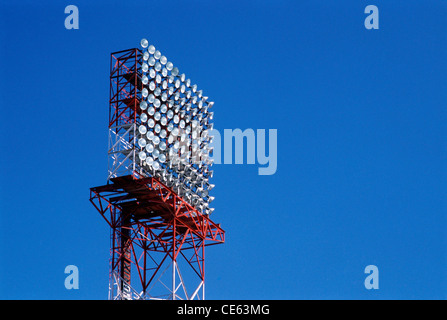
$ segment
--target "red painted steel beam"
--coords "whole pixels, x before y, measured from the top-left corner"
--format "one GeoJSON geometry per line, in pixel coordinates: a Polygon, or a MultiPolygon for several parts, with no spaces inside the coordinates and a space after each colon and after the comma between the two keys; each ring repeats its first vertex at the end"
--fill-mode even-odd
{"type": "Polygon", "coordinates": [[[118,271],[122,274],[130,268],[129,263],[135,264],[138,275],[138,279],[144,292],[148,288],[159,272],[167,258],[175,260],[181,255],[201,280],[204,280],[205,265],[204,250],[205,246],[222,243],[225,241],[225,233],[219,224],[214,223],[208,216],[202,214],[174,192],[154,177],[142,177],[135,172],[133,176],[128,176],[112,178],[110,184],[90,189],[90,201],[112,229],[112,236],[115,241],[112,250],[112,271],[118,271]],[[143,210],[143,212],[155,211],[149,218],[137,210],[143,210]],[[151,254],[157,252],[162,254],[162,259],[158,260],[151,254]],[[115,243],[117,239],[123,239],[125,236],[126,244],[115,243]],[[161,205],[165,206],[163,210],[156,208],[161,205]],[[137,249],[143,252],[137,257],[137,249]],[[123,230],[130,231],[123,234],[123,230]],[[154,266],[149,268],[149,264],[154,266]]]}

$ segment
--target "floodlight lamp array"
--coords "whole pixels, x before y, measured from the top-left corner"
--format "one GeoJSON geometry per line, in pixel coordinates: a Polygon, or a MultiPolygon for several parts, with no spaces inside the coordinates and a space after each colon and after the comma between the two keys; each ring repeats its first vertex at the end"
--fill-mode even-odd
{"type": "Polygon", "coordinates": [[[158,50],[144,38],[140,43],[142,49],[141,76],[142,88],[139,115],[137,119],[137,126],[138,130],[136,147],[141,168],[148,174],[156,177],[203,214],[210,214],[214,209],[209,206],[214,199],[209,192],[214,186],[209,180],[213,174],[211,168],[213,164],[210,130],[213,129],[213,114],[210,110],[214,103],[210,101],[182,72],[158,50]]]}

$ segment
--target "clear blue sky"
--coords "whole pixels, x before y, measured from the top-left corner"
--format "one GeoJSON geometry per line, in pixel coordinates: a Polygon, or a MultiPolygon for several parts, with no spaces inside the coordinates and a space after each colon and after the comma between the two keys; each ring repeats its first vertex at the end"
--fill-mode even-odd
{"type": "Polygon", "coordinates": [[[0,105],[2,116],[0,151],[0,299],[107,299],[109,236],[107,225],[89,202],[89,188],[106,183],[109,52],[135,47],[145,36],[215,101],[215,126],[219,129],[278,129],[278,170],[274,176],[257,176],[257,165],[215,165],[215,219],[226,229],[226,244],[207,249],[207,299],[447,299],[446,220],[447,172],[446,151],[447,58],[447,1],[362,1],[160,1],[94,1],[25,1],[13,5],[0,1],[0,105]],[[64,267],[71,264],[79,266],[80,290],[64,289],[64,267]],[[79,6],[79,30],[64,29],[64,8],[71,3],[79,6]],[[366,291],[364,268],[373,263],[380,271],[380,290],[366,291]],[[371,3],[379,7],[380,30],[366,30],[364,8],[371,3]]]}

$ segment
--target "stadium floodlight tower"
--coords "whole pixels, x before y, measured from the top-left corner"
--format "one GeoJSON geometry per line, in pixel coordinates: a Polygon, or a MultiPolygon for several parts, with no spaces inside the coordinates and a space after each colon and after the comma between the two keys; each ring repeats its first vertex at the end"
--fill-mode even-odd
{"type": "Polygon", "coordinates": [[[90,201],[110,226],[110,250],[109,299],[205,299],[205,246],[224,242],[225,231],[209,218],[214,209],[209,206],[214,198],[209,192],[215,186],[209,182],[212,176],[213,152],[211,131],[213,127],[212,102],[163,55],[145,39],[141,39],[140,47],[111,53],[110,79],[108,172],[107,185],[90,188],[90,201]]]}

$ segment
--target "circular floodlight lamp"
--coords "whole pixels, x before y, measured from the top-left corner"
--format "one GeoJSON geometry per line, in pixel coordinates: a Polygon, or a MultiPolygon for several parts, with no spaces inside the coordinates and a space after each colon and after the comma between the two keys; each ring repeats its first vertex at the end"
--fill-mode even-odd
{"type": "Polygon", "coordinates": [[[162,155],[159,155],[159,159],[158,160],[162,163],[166,162],[166,156],[164,154],[160,154],[162,155]]]}
{"type": "Polygon", "coordinates": [[[142,78],[142,82],[145,86],[148,82],[149,81],[147,76],[145,75],[143,75],[142,78]]]}
{"type": "Polygon", "coordinates": [[[146,148],[146,150],[148,153],[152,153],[154,149],[154,147],[152,143],[147,143],[146,148]]]}
{"type": "Polygon", "coordinates": [[[147,108],[147,102],[143,100],[143,101],[140,102],[140,109],[142,110],[146,110],[147,108]]]}
{"type": "Polygon", "coordinates": [[[142,65],[142,70],[143,72],[147,72],[149,68],[148,64],[144,63],[142,65]]]}
{"type": "Polygon", "coordinates": [[[161,56],[160,58],[160,62],[163,66],[164,65],[167,63],[167,58],[165,56],[161,56]]]}
{"type": "Polygon", "coordinates": [[[147,89],[145,88],[143,88],[142,92],[142,96],[146,98],[147,97],[149,93],[147,89]]]}
{"type": "Polygon", "coordinates": [[[146,50],[143,55],[143,60],[146,61],[149,59],[149,54],[146,50]]]}
{"type": "Polygon", "coordinates": [[[186,77],[184,73],[179,76],[179,77],[182,82],[185,82],[186,77]]]}
{"type": "Polygon", "coordinates": [[[148,51],[150,54],[154,54],[156,50],[156,49],[153,45],[149,45],[148,50],[148,51]]]}
{"type": "Polygon", "coordinates": [[[142,122],[146,122],[148,119],[147,114],[143,113],[140,115],[140,118],[142,122]]]}
{"type": "Polygon", "coordinates": [[[156,108],[160,107],[161,102],[160,101],[159,99],[155,99],[154,104],[154,105],[156,108]]]}
{"type": "Polygon", "coordinates": [[[140,151],[139,154],[139,158],[143,161],[145,160],[147,156],[145,152],[144,151],[140,151]]]}
{"type": "Polygon", "coordinates": [[[148,124],[149,128],[153,128],[155,125],[155,123],[154,118],[153,120],[152,118],[148,120],[148,124]]]}
{"type": "Polygon", "coordinates": [[[155,170],[159,170],[160,168],[160,166],[158,162],[156,161],[154,161],[152,165],[153,169],[155,170]]]}
{"type": "Polygon", "coordinates": [[[179,69],[176,67],[173,68],[171,73],[173,74],[171,75],[177,76],[179,73],[179,69]]]}
{"type": "Polygon", "coordinates": [[[145,133],[146,135],[147,130],[146,126],[142,125],[141,126],[140,124],[139,129],[140,134],[144,135],[145,133]]]}
{"type": "Polygon", "coordinates": [[[169,71],[173,70],[173,63],[171,62],[167,62],[166,67],[168,71],[169,71]]]}
{"type": "Polygon", "coordinates": [[[160,133],[160,137],[163,139],[165,139],[167,135],[167,133],[165,129],[161,129],[160,133]]]}
{"type": "Polygon", "coordinates": [[[147,139],[150,141],[152,141],[154,137],[154,133],[152,131],[148,131],[146,135],[147,139]]]}
{"type": "Polygon", "coordinates": [[[148,102],[152,104],[153,102],[154,104],[155,96],[152,94],[150,94],[148,97],[148,102]]]}
{"type": "Polygon", "coordinates": [[[141,47],[143,48],[147,48],[149,44],[147,39],[143,38],[140,42],[141,47]]]}
{"type": "Polygon", "coordinates": [[[155,65],[156,61],[154,57],[152,55],[148,60],[148,65],[152,67],[155,65]]]}
{"type": "Polygon", "coordinates": [[[146,145],[146,140],[144,138],[140,138],[138,141],[138,145],[141,146],[139,147],[143,149],[146,145]]]}
{"type": "Polygon", "coordinates": [[[152,67],[149,71],[149,75],[151,79],[152,77],[152,79],[156,77],[156,72],[152,67]]]}

